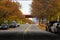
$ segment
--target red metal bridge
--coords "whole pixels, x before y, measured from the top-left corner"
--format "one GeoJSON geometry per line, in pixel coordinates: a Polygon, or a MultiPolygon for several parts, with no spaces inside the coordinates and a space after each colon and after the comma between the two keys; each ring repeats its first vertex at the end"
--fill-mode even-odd
{"type": "Polygon", "coordinates": [[[24,15],[26,19],[27,18],[34,18],[34,16],[30,15],[24,15]]]}

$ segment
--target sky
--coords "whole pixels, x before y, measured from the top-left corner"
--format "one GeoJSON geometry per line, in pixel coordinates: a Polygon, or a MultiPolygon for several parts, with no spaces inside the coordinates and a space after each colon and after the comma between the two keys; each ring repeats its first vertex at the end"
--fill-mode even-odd
{"type": "Polygon", "coordinates": [[[31,6],[31,1],[20,1],[21,7],[22,5],[21,11],[24,12],[22,13],[26,15],[31,14],[31,8],[30,4],[31,6]]]}
{"type": "Polygon", "coordinates": [[[30,15],[31,13],[31,6],[30,6],[32,2],[31,0],[13,0],[19,2],[21,6],[21,9],[20,9],[24,15],[30,15]]]}

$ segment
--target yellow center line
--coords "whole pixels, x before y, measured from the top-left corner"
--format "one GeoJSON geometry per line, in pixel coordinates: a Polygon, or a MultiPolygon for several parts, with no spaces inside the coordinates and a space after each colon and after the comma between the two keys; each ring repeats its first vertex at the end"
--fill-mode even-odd
{"type": "Polygon", "coordinates": [[[29,26],[23,31],[26,32],[29,30],[30,26],[29,26]]]}

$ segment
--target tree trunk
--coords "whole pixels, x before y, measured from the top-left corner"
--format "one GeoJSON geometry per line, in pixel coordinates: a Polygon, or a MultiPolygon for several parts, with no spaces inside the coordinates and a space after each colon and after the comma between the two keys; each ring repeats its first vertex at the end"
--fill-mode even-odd
{"type": "Polygon", "coordinates": [[[39,26],[42,22],[42,19],[39,19],[39,26]]]}
{"type": "Polygon", "coordinates": [[[39,20],[39,26],[40,24],[40,18],[39,20]]]}

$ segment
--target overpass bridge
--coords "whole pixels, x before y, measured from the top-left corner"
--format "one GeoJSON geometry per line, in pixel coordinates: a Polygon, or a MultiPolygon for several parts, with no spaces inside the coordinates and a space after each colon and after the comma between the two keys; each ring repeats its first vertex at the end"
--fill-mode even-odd
{"type": "Polygon", "coordinates": [[[30,15],[24,15],[26,19],[27,18],[36,18],[34,16],[30,15]]]}

